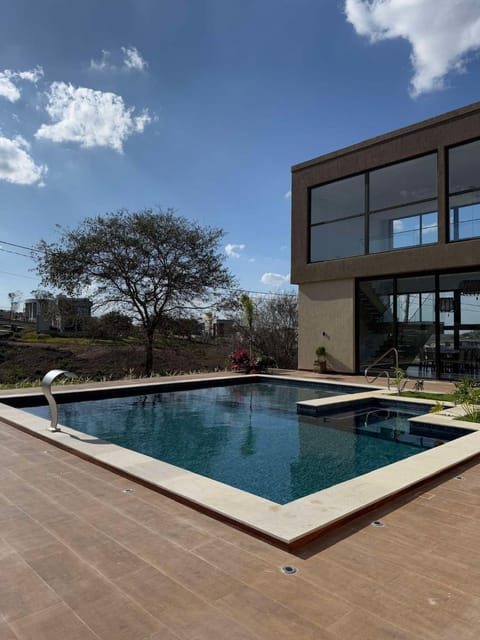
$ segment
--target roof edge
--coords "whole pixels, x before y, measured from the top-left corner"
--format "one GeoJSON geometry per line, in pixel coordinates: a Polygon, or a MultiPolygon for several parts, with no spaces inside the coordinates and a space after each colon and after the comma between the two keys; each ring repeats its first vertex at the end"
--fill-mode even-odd
{"type": "Polygon", "coordinates": [[[471,104],[407,126],[365,140],[354,144],[294,165],[290,168],[293,173],[318,164],[368,148],[399,137],[432,127],[447,121],[459,119],[480,111],[480,102],[476,102],[471,104]]]}

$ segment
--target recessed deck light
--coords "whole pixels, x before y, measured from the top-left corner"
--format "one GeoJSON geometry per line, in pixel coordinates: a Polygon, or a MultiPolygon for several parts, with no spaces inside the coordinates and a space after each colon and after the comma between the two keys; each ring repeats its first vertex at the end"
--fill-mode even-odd
{"type": "Polygon", "coordinates": [[[286,575],[292,575],[296,573],[297,571],[296,567],[295,567],[291,565],[288,565],[281,567],[281,571],[286,575]]]}
{"type": "Polygon", "coordinates": [[[378,527],[383,527],[385,526],[383,522],[380,520],[376,520],[371,523],[371,526],[378,527]]]}

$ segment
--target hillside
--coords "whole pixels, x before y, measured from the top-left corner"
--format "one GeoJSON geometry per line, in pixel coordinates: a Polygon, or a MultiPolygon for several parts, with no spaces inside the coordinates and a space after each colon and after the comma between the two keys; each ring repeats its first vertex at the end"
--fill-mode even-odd
{"type": "MultiPolygon", "coordinates": [[[[0,384],[13,384],[28,380],[39,380],[49,369],[58,368],[69,370],[84,378],[97,379],[121,379],[127,376],[136,376],[143,375],[144,349],[141,345],[121,344],[80,344],[74,340],[66,340],[59,344],[24,343],[13,341],[0,345],[0,384]]],[[[205,371],[218,369],[222,370],[229,366],[228,356],[231,351],[231,343],[214,343],[192,342],[180,339],[173,339],[156,348],[154,356],[154,373],[163,375],[175,372],[205,371]]]]}

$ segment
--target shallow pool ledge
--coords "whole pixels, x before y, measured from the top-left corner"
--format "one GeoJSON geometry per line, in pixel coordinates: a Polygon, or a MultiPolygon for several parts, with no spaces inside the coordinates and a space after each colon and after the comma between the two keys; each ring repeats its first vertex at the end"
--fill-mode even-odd
{"type": "MultiPolygon", "coordinates": [[[[325,531],[409,489],[462,463],[480,455],[480,430],[419,454],[283,505],[270,501],[139,453],[118,446],[65,426],[58,432],[49,432],[49,421],[0,403],[0,420],[14,427],[131,479],[220,519],[231,523],[286,549],[293,549],[315,538],[325,531]]],[[[475,429],[474,425],[443,415],[426,415],[414,420],[475,429]]],[[[342,403],[358,400],[360,396],[380,396],[378,391],[366,392],[342,397],[342,403]]],[[[340,402],[338,397],[309,402],[330,407],[340,402]]]]}

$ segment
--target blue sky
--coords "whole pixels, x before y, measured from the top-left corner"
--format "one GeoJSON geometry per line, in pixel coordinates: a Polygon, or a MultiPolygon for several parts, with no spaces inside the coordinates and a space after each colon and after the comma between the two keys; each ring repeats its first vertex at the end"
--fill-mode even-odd
{"type": "Polygon", "coordinates": [[[26,296],[39,284],[30,259],[10,252],[58,237],[58,225],[74,226],[85,217],[123,208],[170,207],[199,223],[224,228],[227,263],[245,289],[257,291],[286,290],[290,268],[290,165],[479,100],[480,6],[478,0],[259,0],[84,0],[80,3],[61,0],[0,0],[0,198],[2,205],[0,232],[0,307],[8,307],[8,292],[19,290],[26,296]]]}

